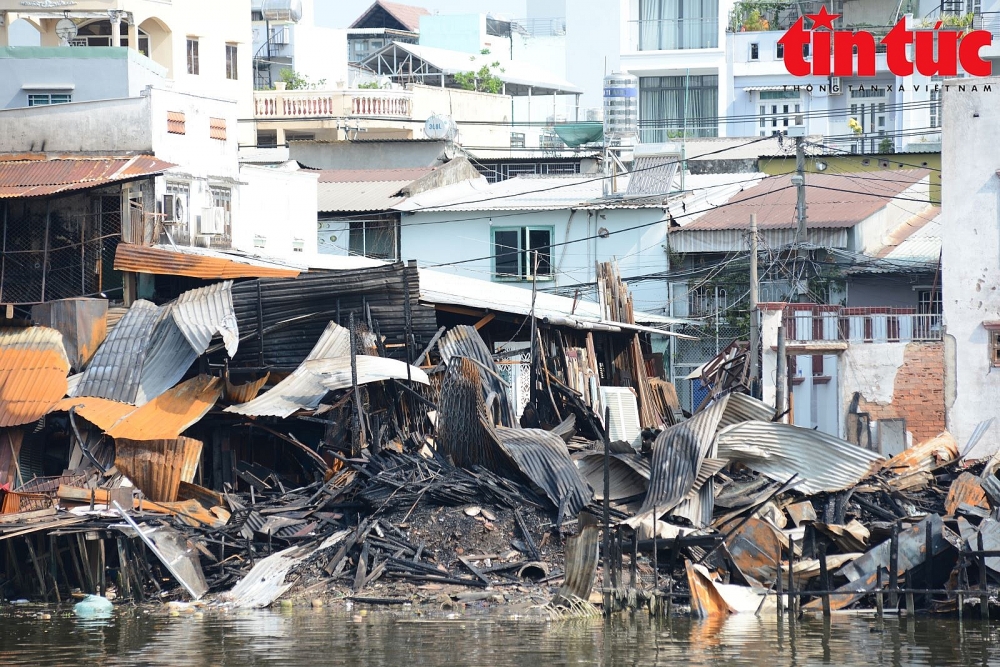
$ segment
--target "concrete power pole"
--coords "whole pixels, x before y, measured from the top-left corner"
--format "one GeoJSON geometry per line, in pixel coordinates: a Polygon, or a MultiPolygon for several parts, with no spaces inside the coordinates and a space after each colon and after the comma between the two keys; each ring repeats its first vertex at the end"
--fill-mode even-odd
{"type": "Polygon", "coordinates": [[[759,320],[758,295],[757,236],[757,214],[752,212],[750,222],[750,332],[750,365],[751,393],[756,397],[758,389],[759,367],[759,320]]]}
{"type": "Polygon", "coordinates": [[[797,190],[797,219],[796,244],[802,244],[806,242],[807,238],[806,200],[805,185],[805,161],[804,136],[796,136],[796,174],[792,181],[795,185],[797,190]]]}

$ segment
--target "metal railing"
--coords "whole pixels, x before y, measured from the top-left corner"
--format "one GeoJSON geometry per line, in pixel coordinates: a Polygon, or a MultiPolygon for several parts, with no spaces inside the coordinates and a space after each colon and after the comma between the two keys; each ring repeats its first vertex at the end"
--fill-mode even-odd
{"type": "Polygon", "coordinates": [[[1000,12],[982,12],[974,16],[973,21],[973,28],[979,30],[987,30],[996,38],[1000,38],[1000,12]]]}
{"type": "Polygon", "coordinates": [[[861,343],[912,342],[942,340],[942,322],[940,314],[920,313],[914,308],[870,307],[848,307],[808,304],[790,304],[785,307],[783,322],[787,339],[800,342],[837,341],[861,343]]]}
{"type": "Polygon", "coordinates": [[[282,118],[356,117],[361,118],[394,118],[409,119],[412,114],[412,91],[362,90],[342,90],[332,91],[312,90],[254,91],[255,117],[259,119],[282,118]]]}
{"type": "Polygon", "coordinates": [[[630,47],[634,51],[700,49],[719,48],[719,18],[710,18],[639,20],[629,21],[630,47]]]}

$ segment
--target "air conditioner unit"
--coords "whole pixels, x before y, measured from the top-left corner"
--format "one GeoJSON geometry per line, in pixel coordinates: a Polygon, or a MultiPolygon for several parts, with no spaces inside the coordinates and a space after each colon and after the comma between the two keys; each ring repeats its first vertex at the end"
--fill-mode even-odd
{"type": "Polygon", "coordinates": [[[221,207],[209,207],[204,209],[201,217],[199,229],[199,234],[207,234],[220,235],[225,232],[225,209],[221,207]]]}
{"type": "Polygon", "coordinates": [[[186,212],[183,198],[179,195],[175,194],[165,194],[163,197],[163,208],[164,222],[171,223],[182,223],[186,221],[186,212]]]}
{"type": "Polygon", "coordinates": [[[839,95],[843,94],[842,84],[842,80],[840,76],[830,77],[829,95],[839,95]]]}
{"type": "Polygon", "coordinates": [[[632,389],[627,387],[601,387],[601,397],[602,403],[609,412],[609,422],[606,426],[608,432],[609,440],[613,442],[619,440],[627,442],[638,448],[641,444],[641,428],[639,416],[637,399],[632,389]]]}

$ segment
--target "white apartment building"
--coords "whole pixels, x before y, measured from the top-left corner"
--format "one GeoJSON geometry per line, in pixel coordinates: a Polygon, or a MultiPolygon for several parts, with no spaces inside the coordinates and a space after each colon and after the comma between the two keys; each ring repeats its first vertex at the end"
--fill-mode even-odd
{"type": "MultiPolygon", "coordinates": [[[[621,67],[640,78],[640,135],[643,141],[661,141],[677,136],[768,136],[801,122],[807,135],[822,135],[839,150],[865,153],[939,150],[941,121],[940,78],[920,75],[899,77],[889,71],[883,46],[876,49],[876,77],[795,77],[789,74],[782,60],[781,36],[801,15],[825,5],[830,13],[839,14],[835,28],[871,31],[878,40],[904,15],[911,30],[930,29],[944,12],[958,21],[972,20],[968,27],[988,29],[1000,37],[1000,0],[864,0],[811,0],[787,3],[785,8],[752,0],[623,0],[622,44],[621,67]],[[863,129],[857,134],[847,124],[853,117],[863,129]]],[[[997,45],[983,50],[983,57],[998,57],[1000,50],[997,45]]]]}

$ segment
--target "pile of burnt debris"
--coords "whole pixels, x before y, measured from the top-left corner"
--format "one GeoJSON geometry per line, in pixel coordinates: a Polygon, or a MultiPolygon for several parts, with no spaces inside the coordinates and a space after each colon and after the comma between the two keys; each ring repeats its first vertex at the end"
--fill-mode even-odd
{"type": "Polygon", "coordinates": [[[556,613],[588,614],[644,605],[659,612],[689,607],[695,615],[843,609],[852,606],[962,613],[968,603],[986,612],[1000,572],[1000,454],[976,461],[962,460],[979,438],[961,448],[947,432],[889,459],[828,434],[783,423],[773,408],[749,395],[746,346],[732,345],[702,370],[708,396],[693,416],[682,412],[670,383],[656,377],[642,328],[634,325],[630,296],[611,267],[604,267],[600,298],[615,326],[596,334],[528,316],[519,321],[523,346],[487,344],[479,323],[434,327],[409,299],[406,271],[376,276],[366,296],[359,278],[332,298],[319,278],[307,285],[277,279],[199,286],[160,306],[144,300],[110,313],[105,301],[78,299],[38,306],[27,326],[0,329],[0,474],[2,486],[0,596],[58,601],[93,592],[129,601],[203,597],[238,606],[263,607],[281,600],[347,599],[375,604],[528,604],[556,613]],[[402,293],[401,309],[385,300],[402,293]]]}

